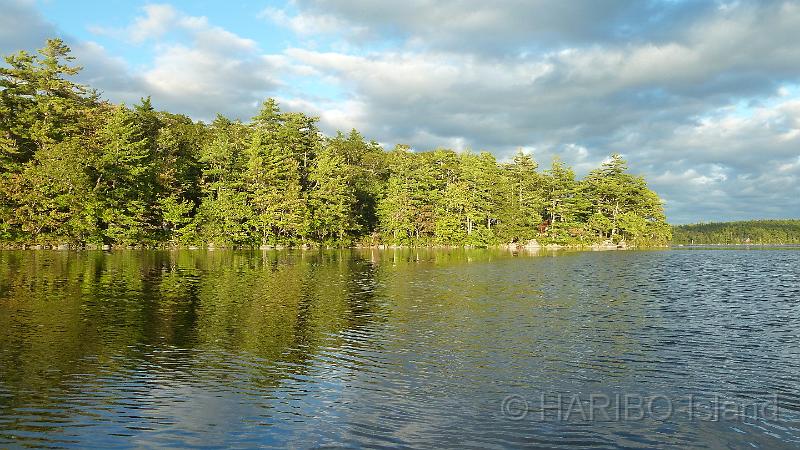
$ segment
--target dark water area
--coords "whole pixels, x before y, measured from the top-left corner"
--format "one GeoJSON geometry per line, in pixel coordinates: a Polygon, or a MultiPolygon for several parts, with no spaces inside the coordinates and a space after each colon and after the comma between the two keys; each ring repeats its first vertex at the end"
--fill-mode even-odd
{"type": "Polygon", "coordinates": [[[336,447],[355,448],[800,448],[800,249],[675,249],[655,251],[567,252],[530,255],[488,250],[386,250],[251,252],[60,252],[56,251],[0,252],[0,448],[336,447]]]}

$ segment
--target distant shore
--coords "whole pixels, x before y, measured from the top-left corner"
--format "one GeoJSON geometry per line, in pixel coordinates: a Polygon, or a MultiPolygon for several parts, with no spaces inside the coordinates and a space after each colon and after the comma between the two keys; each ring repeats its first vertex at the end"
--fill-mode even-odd
{"type": "Polygon", "coordinates": [[[753,220],[729,222],[714,222],[672,226],[672,241],[674,245],[715,246],[761,246],[794,245],[800,244],[800,219],[771,219],[767,220],[753,220]]]}
{"type": "Polygon", "coordinates": [[[671,247],[686,247],[690,248],[705,247],[782,247],[799,247],[800,243],[709,243],[707,244],[672,244],[671,247]]]}

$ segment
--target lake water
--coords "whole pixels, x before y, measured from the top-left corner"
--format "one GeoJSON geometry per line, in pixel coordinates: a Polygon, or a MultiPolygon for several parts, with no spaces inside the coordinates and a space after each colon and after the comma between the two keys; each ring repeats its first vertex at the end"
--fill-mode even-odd
{"type": "Polygon", "coordinates": [[[0,447],[295,447],[616,448],[799,448],[800,444],[800,250],[690,250],[543,253],[535,255],[486,250],[247,252],[60,252],[56,251],[0,252],[0,447]]]}

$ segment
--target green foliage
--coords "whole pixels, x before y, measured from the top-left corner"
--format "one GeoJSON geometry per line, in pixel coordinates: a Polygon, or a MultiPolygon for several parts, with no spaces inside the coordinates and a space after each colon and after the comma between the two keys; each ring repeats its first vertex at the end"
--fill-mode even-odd
{"type": "Polygon", "coordinates": [[[590,173],[582,183],[583,198],[589,201],[586,206],[591,208],[592,214],[589,220],[589,227],[603,237],[615,242],[623,241],[639,245],[663,244],[670,240],[669,228],[663,226],[665,218],[661,201],[647,186],[643,178],[628,174],[625,161],[615,153],[609,161],[590,173]]]}
{"type": "Polygon", "coordinates": [[[709,223],[705,223],[676,226],[672,228],[673,242],[677,244],[800,244],[800,220],[754,220],[748,221],[709,223]]]}
{"type": "Polygon", "coordinates": [[[492,153],[455,152],[444,148],[422,153],[402,145],[387,153],[376,142],[368,142],[356,130],[326,138],[317,127],[317,119],[299,112],[285,112],[270,98],[248,124],[218,116],[210,125],[183,116],[154,110],[149,97],[133,108],[105,103],[87,88],[69,81],[79,70],[62,41],[52,39],[36,56],[23,52],[8,56],[0,72],[0,242],[7,244],[154,246],[185,245],[243,246],[372,244],[482,246],[537,240],[542,243],[587,244],[608,240],[639,245],[664,244],[671,236],[659,197],[647,188],[644,179],[628,174],[624,162],[618,155],[580,181],[558,158],[542,173],[532,156],[519,151],[511,161],[498,163],[492,153]]]}
{"type": "Polygon", "coordinates": [[[254,118],[247,163],[245,170],[245,182],[248,195],[248,203],[254,208],[252,221],[257,235],[257,240],[262,244],[275,244],[305,239],[310,230],[307,223],[309,215],[305,185],[308,177],[308,170],[317,147],[318,133],[313,125],[314,120],[298,114],[281,114],[274,100],[268,100],[264,105],[259,115],[254,118]]]}
{"type": "Polygon", "coordinates": [[[99,211],[97,219],[104,243],[127,245],[152,245],[159,240],[158,233],[162,224],[157,204],[160,192],[158,180],[159,167],[157,139],[161,124],[157,114],[153,109],[149,99],[144,99],[132,111],[124,106],[116,107],[100,134],[101,152],[94,163],[95,186],[94,190],[99,211]]]}
{"type": "Polygon", "coordinates": [[[236,245],[251,245],[255,242],[251,225],[254,214],[248,200],[244,175],[247,164],[247,148],[249,144],[251,130],[243,124],[218,116],[208,128],[205,138],[200,147],[201,174],[199,183],[202,197],[195,220],[198,231],[197,241],[221,246],[236,245]]]}
{"type": "Polygon", "coordinates": [[[542,196],[544,207],[543,206],[544,215],[554,227],[557,223],[572,222],[579,213],[579,185],[575,178],[575,175],[571,168],[566,167],[560,159],[554,158],[550,169],[546,171],[542,183],[543,192],[542,196]]]}
{"type": "Polygon", "coordinates": [[[387,155],[389,174],[385,194],[378,206],[380,229],[386,241],[393,244],[408,244],[424,242],[430,238],[434,229],[434,212],[435,196],[438,192],[434,188],[435,183],[434,168],[427,164],[424,158],[419,157],[410,151],[409,147],[399,146],[387,155]]]}
{"type": "Polygon", "coordinates": [[[350,143],[340,134],[335,138],[328,140],[324,148],[318,153],[309,176],[311,182],[308,205],[312,215],[310,226],[311,233],[316,241],[331,244],[348,242],[348,237],[354,235],[358,228],[357,219],[358,212],[356,207],[358,200],[356,195],[355,182],[357,174],[353,167],[347,163],[347,151],[350,143]]]}
{"type": "Polygon", "coordinates": [[[538,226],[542,221],[542,214],[545,206],[543,193],[545,177],[536,172],[538,165],[531,156],[519,151],[514,157],[512,163],[505,165],[506,175],[508,182],[509,192],[506,211],[506,220],[499,225],[500,231],[504,236],[506,242],[526,242],[537,237],[538,226]]]}

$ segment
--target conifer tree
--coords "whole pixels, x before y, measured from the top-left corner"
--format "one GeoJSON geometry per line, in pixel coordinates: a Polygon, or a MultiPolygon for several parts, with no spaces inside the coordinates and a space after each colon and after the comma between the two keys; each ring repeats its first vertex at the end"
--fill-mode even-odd
{"type": "Polygon", "coordinates": [[[347,164],[342,144],[346,143],[341,135],[329,141],[327,145],[318,153],[310,175],[310,181],[309,206],[312,214],[311,229],[317,240],[321,242],[328,242],[333,241],[343,243],[357,229],[356,214],[357,199],[355,189],[355,174],[351,166],[347,164]]]}
{"type": "Polygon", "coordinates": [[[385,196],[379,206],[382,231],[389,242],[397,244],[407,244],[418,242],[431,236],[435,228],[434,221],[434,207],[436,191],[432,189],[435,183],[432,168],[424,162],[423,158],[417,156],[406,146],[398,145],[387,157],[390,170],[385,196]]]}
{"type": "Polygon", "coordinates": [[[145,98],[131,110],[121,105],[114,110],[101,134],[102,145],[101,153],[94,163],[95,184],[94,190],[99,207],[98,224],[105,244],[140,245],[156,242],[160,237],[161,219],[157,205],[159,191],[158,178],[157,143],[160,121],[149,99],[145,98]]]}
{"type": "Polygon", "coordinates": [[[209,128],[200,150],[200,162],[202,170],[199,184],[202,196],[195,221],[200,241],[216,245],[251,245],[257,240],[253,229],[253,212],[246,189],[245,169],[247,165],[247,152],[251,131],[248,127],[238,122],[233,122],[218,115],[209,128]]]}
{"type": "Polygon", "coordinates": [[[579,182],[571,169],[557,159],[541,174],[531,156],[519,152],[510,163],[499,164],[491,153],[459,153],[446,149],[418,153],[401,144],[387,154],[375,141],[368,142],[356,130],[324,139],[314,118],[298,112],[281,112],[277,102],[269,98],[249,124],[218,117],[209,125],[179,115],[156,111],[148,98],[132,108],[101,101],[93,91],[68,79],[78,72],[67,46],[57,38],[35,55],[22,52],[6,57],[6,65],[0,68],[0,244],[108,244],[132,246],[203,244],[226,246],[253,246],[269,244],[317,244],[344,245],[356,242],[407,244],[487,245],[537,239],[548,242],[589,244],[607,239],[644,245],[664,243],[671,238],[661,201],[641,177],[628,174],[626,164],[618,154],[579,182]]]}
{"type": "Polygon", "coordinates": [[[538,227],[542,220],[541,211],[544,206],[542,200],[542,179],[536,171],[538,166],[532,157],[520,150],[515,155],[512,162],[505,167],[510,187],[510,195],[508,200],[509,208],[507,215],[507,222],[501,226],[507,241],[525,242],[535,238],[538,227]]]}
{"type": "Polygon", "coordinates": [[[309,231],[307,225],[309,214],[302,184],[306,174],[304,165],[309,163],[312,153],[307,147],[308,143],[303,129],[297,127],[299,120],[296,115],[288,116],[281,114],[275,102],[269,99],[263,106],[259,115],[254,118],[252,138],[248,150],[248,160],[246,170],[246,181],[248,196],[248,202],[253,208],[253,223],[258,234],[261,244],[278,244],[304,238],[309,231]]]}

